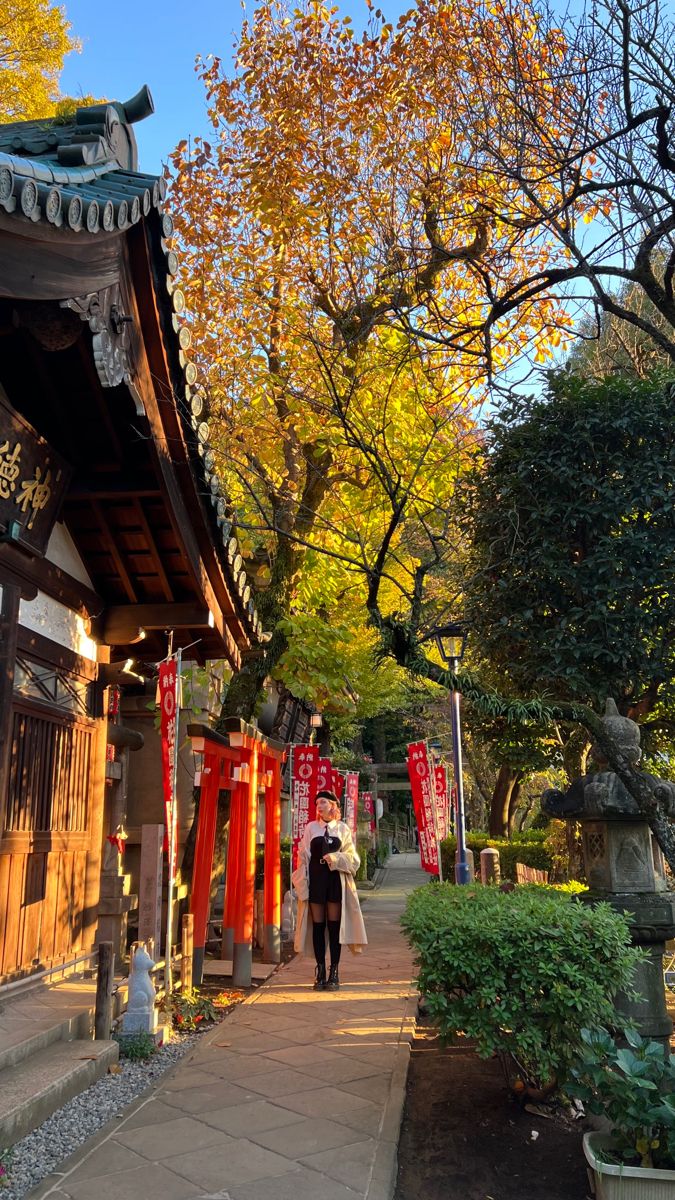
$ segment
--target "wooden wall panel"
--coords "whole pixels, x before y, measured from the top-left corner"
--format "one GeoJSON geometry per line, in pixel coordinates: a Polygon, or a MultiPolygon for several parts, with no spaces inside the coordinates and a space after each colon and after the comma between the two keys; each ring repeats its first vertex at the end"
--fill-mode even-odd
{"type": "Polygon", "coordinates": [[[0,854],[0,975],[3,971],[4,951],[7,925],[9,920],[9,888],[11,865],[11,855],[0,854]]]}
{"type": "Polygon", "coordinates": [[[26,855],[10,855],[10,867],[8,897],[8,907],[2,969],[4,973],[15,970],[19,962],[20,938],[22,921],[20,899],[23,889],[26,865],[26,855]]]}

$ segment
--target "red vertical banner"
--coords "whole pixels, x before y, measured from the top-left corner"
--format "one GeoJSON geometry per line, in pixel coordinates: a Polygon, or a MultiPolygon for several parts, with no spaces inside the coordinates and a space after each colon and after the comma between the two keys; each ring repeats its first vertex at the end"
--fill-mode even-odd
{"type": "Polygon", "coordinates": [[[358,772],[348,772],[345,777],[345,804],[344,819],[351,831],[355,842],[356,840],[357,832],[359,776],[358,772]]]}
{"type": "Polygon", "coordinates": [[[330,758],[317,758],[317,784],[316,791],[332,790],[332,767],[330,758]]]}
{"type": "Polygon", "coordinates": [[[292,816],[293,866],[297,866],[298,845],[304,833],[317,792],[317,769],[319,758],[319,747],[312,745],[298,745],[292,749],[291,800],[292,816]]]}
{"type": "Polygon", "coordinates": [[[373,834],[376,828],[374,804],[373,798],[371,792],[364,792],[362,795],[363,808],[369,819],[370,832],[373,834]]]}
{"type": "Polygon", "coordinates": [[[436,836],[434,806],[434,782],[427,744],[422,741],[408,746],[407,763],[416,820],[418,828],[422,868],[433,874],[439,874],[439,857],[436,836]]]}
{"type": "Polygon", "coordinates": [[[436,764],[434,768],[434,775],[437,812],[437,829],[439,842],[443,840],[449,836],[450,828],[449,803],[448,778],[447,767],[443,764],[436,764]]]}
{"type": "Polygon", "coordinates": [[[345,776],[336,768],[331,768],[331,786],[333,791],[339,800],[341,800],[343,795],[345,783],[345,776]]]}
{"type": "Polygon", "coordinates": [[[177,663],[174,657],[159,664],[159,680],[160,728],[162,752],[162,769],[165,818],[164,852],[168,854],[169,849],[170,831],[174,828],[174,862],[170,866],[172,878],[175,874],[177,847],[177,839],[175,835],[176,807],[174,793],[176,742],[177,697],[178,682],[177,663]]]}

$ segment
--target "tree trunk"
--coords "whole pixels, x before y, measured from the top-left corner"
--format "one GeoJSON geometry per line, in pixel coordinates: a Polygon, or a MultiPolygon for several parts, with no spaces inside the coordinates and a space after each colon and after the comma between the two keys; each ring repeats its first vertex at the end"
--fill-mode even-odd
{"type": "Polygon", "coordinates": [[[524,773],[520,770],[516,775],[509,798],[508,811],[508,819],[507,826],[509,839],[512,836],[514,823],[519,801],[524,773]]]}
{"type": "Polygon", "coordinates": [[[502,764],[499,770],[490,806],[489,829],[489,836],[503,838],[509,836],[509,818],[511,795],[518,780],[518,772],[508,764],[502,764]]]}

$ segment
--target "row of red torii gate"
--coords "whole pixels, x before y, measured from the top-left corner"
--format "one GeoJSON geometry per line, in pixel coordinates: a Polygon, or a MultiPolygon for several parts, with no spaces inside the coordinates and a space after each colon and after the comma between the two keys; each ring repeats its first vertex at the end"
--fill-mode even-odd
{"type": "Polygon", "coordinates": [[[227,721],[225,734],[220,734],[203,725],[190,724],[188,730],[193,752],[201,756],[201,770],[194,780],[200,791],[190,907],[194,925],[193,986],[202,983],[209,912],[219,793],[228,789],[231,798],[223,915],[223,956],[232,960],[232,976],[235,987],[251,986],[256,862],[256,837],[259,803],[264,804],[265,818],[264,862],[264,961],[278,963],[281,957],[281,776],[287,746],[267,738],[253,727],[237,720],[227,721]]]}

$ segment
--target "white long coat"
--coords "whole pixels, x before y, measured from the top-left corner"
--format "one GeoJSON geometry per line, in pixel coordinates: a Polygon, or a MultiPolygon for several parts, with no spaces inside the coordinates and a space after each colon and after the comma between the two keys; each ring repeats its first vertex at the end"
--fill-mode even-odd
{"type": "MultiPolygon", "coordinates": [[[[341,850],[323,856],[330,870],[339,870],[342,888],[342,900],[340,930],[340,943],[348,946],[353,953],[360,953],[367,942],[367,938],[354,877],[360,865],[360,859],[355,847],[349,826],[343,822],[334,820],[328,823],[329,834],[340,838],[341,850]]],[[[311,821],[307,825],[299,846],[298,865],[292,876],[292,881],[298,900],[298,908],[294,947],[297,953],[313,957],[312,924],[309,902],[309,865],[311,841],[314,837],[323,835],[326,827],[324,822],[311,821]]]]}

